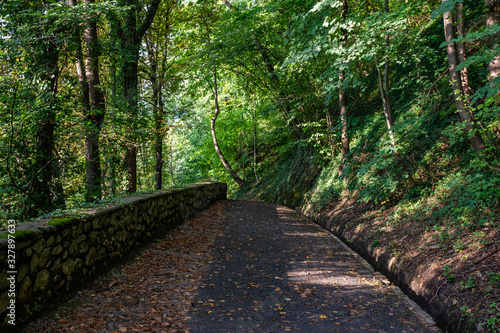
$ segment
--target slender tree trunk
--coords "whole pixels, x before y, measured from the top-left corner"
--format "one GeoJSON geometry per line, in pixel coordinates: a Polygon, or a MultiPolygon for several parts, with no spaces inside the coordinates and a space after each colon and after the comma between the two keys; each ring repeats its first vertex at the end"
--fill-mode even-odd
{"type": "MultiPolygon", "coordinates": [[[[111,149],[109,147],[105,154],[108,155],[106,159],[108,164],[109,173],[108,180],[108,192],[109,196],[113,197],[115,195],[117,186],[116,183],[117,171],[117,167],[120,163],[120,156],[118,152],[122,148],[115,144],[115,149],[111,149]]],[[[111,62],[110,67],[111,85],[110,94],[108,95],[115,96],[121,95],[117,88],[118,83],[120,79],[119,75],[117,71],[117,67],[115,62],[111,62]]],[[[112,108],[109,109],[110,114],[110,118],[113,119],[115,110],[112,108]]],[[[116,132],[116,125],[114,121],[111,124],[111,128],[113,132],[116,132]]]]}
{"type": "MultiPolygon", "coordinates": [[[[152,101],[154,124],[154,136],[155,158],[155,189],[161,190],[163,186],[163,164],[164,166],[163,153],[164,127],[165,125],[163,113],[163,101],[162,96],[163,88],[162,79],[165,75],[166,69],[166,56],[163,54],[160,69],[160,55],[159,42],[152,41],[147,34],[144,37],[146,47],[149,61],[148,76],[151,83],[152,95],[152,101]]],[[[167,15],[167,20],[170,13],[169,11],[167,15]]],[[[167,29],[168,31],[168,22],[166,22],[167,29]]]]}
{"type": "Polygon", "coordinates": [[[460,120],[466,124],[466,135],[470,136],[470,142],[475,152],[479,154],[484,150],[485,146],[483,141],[480,135],[477,131],[472,119],[463,88],[460,73],[456,70],[459,63],[457,54],[457,50],[454,42],[451,42],[454,38],[453,22],[451,12],[449,11],[443,14],[445,39],[448,42],[447,47],[447,51],[449,67],[450,79],[452,86],[456,106],[459,114],[460,120]]]}
{"type": "Polygon", "coordinates": [[[253,115],[253,131],[253,167],[256,180],[258,182],[260,181],[258,176],[257,169],[257,109],[255,101],[255,95],[254,97],[253,106],[254,110],[253,115]]]}
{"type": "MultiPolygon", "coordinates": [[[[391,143],[394,148],[396,147],[396,143],[392,128],[393,124],[393,118],[392,105],[390,96],[389,92],[390,88],[389,81],[389,66],[390,64],[388,52],[390,40],[389,39],[389,34],[386,34],[384,38],[385,39],[386,55],[383,78],[384,82],[383,86],[384,94],[384,105],[385,105],[384,109],[386,121],[391,139],[391,143]]],[[[386,13],[390,13],[389,12],[388,0],[385,0],[384,5],[384,9],[386,13]]]]}
{"type": "MultiPolygon", "coordinates": [[[[395,150],[396,146],[396,143],[392,128],[393,124],[392,108],[389,91],[389,59],[387,54],[389,46],[389,36],[387,33],[384,38],[385,47],[386,51],[386,56],[385,60],[384,71],[382,75],[382,70],[379,65],[378,57],[375,54],[375,64],[377,69],[379,88],[383,104],[384,113],[387,127],[388,127],[391,144],[395,150]]],[[[384,5],[384,9],[385,13],[389,13],[388,0],[385,0],[384,5]]]]}
{"type": "MultiPolygon", "coordinates": [[[[403,169],[407,175],[410,186],[415,186],[415,182],[411,174],[411,171],[397,150],[397,145],[392,127],[394,125],[391,99],[390,94],[389,71],[390,61],[388,52],[390,41],[390,37],[387,33],[384,38],[386,52],[383,76],[382,73],[382,69],[380,68],[377,56],[375,56],[375,62],[377,69],[379,85],[379,88],[383,104],[385,118],[393,150],[394,158],[403,169]]],[[[389,5],[388,0],[384,0],[384,9],[385,13],[389,14],[389,5]]]]}
{"type": "Polygon", "coordinates": [[[386,123],[389,131],[389,135],[391,140],[391,144],[393,148],[396,148],[396,143],[394,135],[392,129],[393,124],[392,115],[392,110],[389,98],[391,97],[387,92],[387,86],[384,85],[384,81],[387,85],[388,82],[386,68],[384,71],[384,78],[382,75],[382,71],[379,65],[378,58],[379,57],[375,56],[375,64],[377,68],[378,80],[379,86],[379,90],[381,95],[386,123]]]}
{"type": "MultiPolygon", "coordinates": [[[[163,186],[163,175],[162,171],[164,162],[163,157],[163,134],[162,136],[163,126],[162,117],[160,111],[154,102],[153,108],[155,115],[155,155],[156,159],[155,166],[155,187],[157,190],[161,190],[163,186]]],[[[160,98],[161,91],[153,91],[153,99],[160,98]]]]}
{"type": "Polygon", "coordinates": [[[169,171],[171,178],[171,182],[172,186],[175,186],[174,168],[173,165],[173,153],[172,149],[173,143],[171,138],[169,145],[169,152],[168,157],[169,155],[168,162],[169,171]]]}
{"type": "MultiPolygon", "coordinates": [[[[162,168],[164,163],[163,158],[163,137],[162,133],[163,127],[163,118],[160,109],[158,108],[161,98],[161,87],[158,81],[157,74],[157,54],[152,54],[152,49],[149,47],[149,57],[151,65],[150,70],[150,79],[152,87],[152,101],[154,121],[155,161],[155,189],[161,190],[163,186],[162,168]]],[[[163,108],[161,104],[159,108],[163,108]]]]}
{"type": "Polygon", "coordinates": [[[214,115],[211,120],[211,131],[214,145],[216,152],[220,159],[222,163],[233,179],[241,188],[245,183],[237,174],[231,167],[229,163],[224,156],[220,149],[217,138],[215,128],[216,121],[220,111],[218,100],[217,77],[217,72],[214,64],[213,73],[213,81],[214,85],[213,92],[214,97],[215,111],[214,115]]]}
{"type": "Polygon", "coordinates": [[[339,94],[340,118],[342,128],[341,133],[341,145],[342,159],[340,163],[338,169],[338,173],[340,177],[343,173],[344,166],[347,159],[347,156],[350,150],[349,144],[349,140],[347,131],[348,129],[347,106],[347,97],[343,86],[345,77],[345,72],[341,71],[339,78],[340,84],[341,86],[339,94]]]}
{"type": "MultiPolygon", "coordinates": [[[[131,119],[131,131],[134,133],[137,128],[138,106],[138,57],[139,59],[138,44],[137,46],[130,36],[124,44],[127,52],[124,56],[123,83],[123,92],[126,99],[131,119]]],[[[132,134],[132,136],[126,146],[125,159],[127,169],[128,187],[127,192],[132,193],[137,192],[137,139],[135,134],[132,134]]],[[[127,35],[132,33],[130,31],[127,35]]]]}
{"type": "Polygon", "coordinates": [[[116,176],[115,167],[115,162],[113,156],[110,156],[108,163],[109,174],[108,179],[108,192],[109,196],[113,197],[115,194],[115,180],[116,176]]]}
{"type": "MultiPolygon", "coordinates": [[[[463,3],[458,1],[457,6],[457,34],[459,38],[461,36],[465,37],[465,19],[463,11],[463,3]]],[[[468,67],[463,67],[460,72],[461,76],[462,86],[467,100],[467,104],[471,105],[470,104],[470,88],[468,74],[468,67]]],[[[460,64],[466,60],[466,49],[464,40],[457,43],[458,59],[460,64]]]]}
{"type": "MultiPolygon", "coordinates": [[[[347,104],[347,98],[344,86],[345,75],[345,71],[342,69],[339,75],[340,88],[339,97],[340,119],[341,124],[342,128],[341,133],[341,145],[342,159],[340,163],[338,169],[338,173],[340,177],[343,173],[344,166],[347,159],[347,156],[350,150],[349,143],[348,132],[347,134],[348,127],[347,104]]],[[[342,18],[344,23],[345,23],[348,13],[349,8],[347,0],[343,0],[342,13],[342,18]]],[[[342,42],[345,49],[346,47],[348,30],[342,28],[342,42]]]]}
{"type": "Polygon", "coordinates": [[[336,152],[335,154],[336,149],[335,148],[335,144],[334,139],[332,135],[333,128],[333,124],[331,116],[331,111],[329,107],[327,107],[326,110],[326,118],[328,134],[328,138],[330,149],[332,153],[332,157],[335,156],[336,152]]]}

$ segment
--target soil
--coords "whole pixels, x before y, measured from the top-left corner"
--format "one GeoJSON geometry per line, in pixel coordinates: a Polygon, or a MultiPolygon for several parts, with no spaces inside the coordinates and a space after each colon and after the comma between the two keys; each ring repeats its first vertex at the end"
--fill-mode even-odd
{"type": "Polygon", "coordinates": [[[393,208],[382,209],[352,199],[328,204],[317,214],[307,214],[320,225],[334,233],[379,269],[411,296],[434,317],[442,329],[447,332],[500,332],[500,230],[495,224],[478,229],[437,231],[427,228],[426,220],[408,219],[394,223],[387,223],[387,217],[393,215],[393,208]]]}

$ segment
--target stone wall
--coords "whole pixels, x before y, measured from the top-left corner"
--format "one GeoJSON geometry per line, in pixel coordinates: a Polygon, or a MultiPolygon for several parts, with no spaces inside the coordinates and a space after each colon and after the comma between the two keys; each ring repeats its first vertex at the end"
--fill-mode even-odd
{"type": "Polygon", "coordinates": [[[123,198],[118,205],[97,209],[79,211],[76,218],[64,218],[26,222],[15,226],[15,239],[8,240],[9,230],[0,232],[0,260],[2,264],[0,276],[0,331],[14,327],[8,323],[12,318],[14,313],[16,326],[30,318],[36,310],[82,285],[98,272],[104,270],[142,243],[162,234],[206,208],[217,200],[226,199],[227,185],[223,183],[202,183],[181,188],[133,197],[123,198]],[[9,265],[15,262],[15,268],[9,265]]]}

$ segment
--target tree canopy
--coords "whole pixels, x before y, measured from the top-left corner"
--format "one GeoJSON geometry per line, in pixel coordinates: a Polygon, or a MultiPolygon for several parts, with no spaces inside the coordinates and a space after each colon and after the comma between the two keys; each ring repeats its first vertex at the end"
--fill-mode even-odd
{"type": "Polygon", "coordinates": [[[112,1],[88,0],[20,1],[1,2],[0,9],[1,24],[0,85],[0,136],[2,216],[24,220],[58,210],[105,202],[119,195],[206,180],[229,181],[233,192],[250,190],[264,198],[298,206],[340,197],[344,191],[355,191],[364,200],[376,203],[417,199],[437,195],[437,188],[446,188],[472,212],[479,206],[486,215],[497,205],[500,166],[498,160],[500,144],[498,6],[489,1],[440,1],[366,0],[278,1],[256,0],[112,1]]]}

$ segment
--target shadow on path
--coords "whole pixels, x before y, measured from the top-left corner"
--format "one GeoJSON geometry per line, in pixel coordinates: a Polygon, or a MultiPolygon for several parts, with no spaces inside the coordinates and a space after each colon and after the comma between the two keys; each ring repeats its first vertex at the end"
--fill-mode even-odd
{"type": "Polygon", "coordinates": [[[187,325],[192,333],[225,332],[403,332],[438,332],[437,328],[416,310],[398,289],[365,265],[359,257],[346,249],[336,238],[290,209],[261,202],[245,201],[232,201],[226,209],[222,222],[222,234],[216,238],[208,271],[204,277],[194,301],[187,325]]]}

